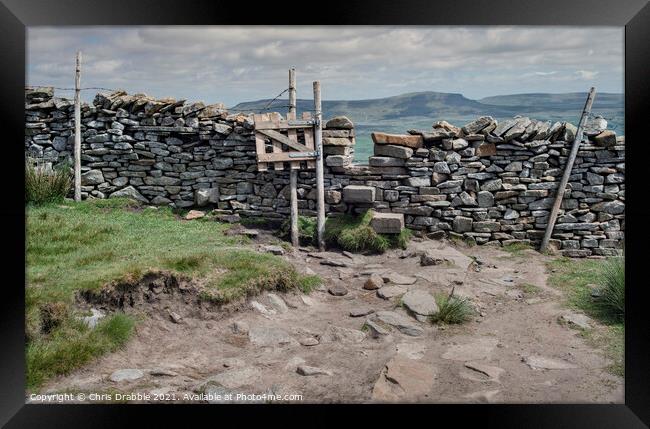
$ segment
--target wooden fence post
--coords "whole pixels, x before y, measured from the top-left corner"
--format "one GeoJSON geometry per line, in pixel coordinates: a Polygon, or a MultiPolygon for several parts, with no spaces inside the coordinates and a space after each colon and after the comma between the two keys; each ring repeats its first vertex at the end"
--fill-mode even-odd
{"type": "Polygon", "coordinates": [[[325,218],[324,195],[324,182],[322,136],[322,120],[321,97],[320,81],[313,82],[314,102],[314,107],[316,119],[316,123],[314,131],[315,148],[317,152],[316,168],[317,200],[318,207],[317,220],[317,235],[319,250],[322,251],[325,249],[324,240],[325,218]]]}
{"type": "Polygon", "coordinates": [[[81,51],[77,51],[76,60],[75,89],[75,97],[74,101],[75,105],[74,110],[75,125],[74,144],[74,201],[81,201],[81,126],[81,119],[80,106],[81,102],[80,97],[80,75],[81,55],[81,51]]]}
{"type": "Polygon", "coordinates": [[[565,165],[564,173],[557,190],[555,200],[548,220],[546,229],[541,244],[539,251],[543,252],[547,249],[554,227],[555,223],[563,198],[573,165],[577,155],[580,144],[583,138],[583,131],[586,120],[590,112],[595,96],[595,88],[592,87],[588,95],[577,130],[573,144],[569,156],[565,165]]]}
{"type": "MultiPolygon", "coordinates": [[[[290,169],[290,197],[291,219],[291,239],[293,247],[298,247],[299,243],[298,217],[297,184],[298,169],[291,166],[290,169]]],[[[296,112],[296,85],[295,68],[292,67],[289,71],[289,111],[287,116],[287,120],[295,120],[297,115],[296,112]]]]}

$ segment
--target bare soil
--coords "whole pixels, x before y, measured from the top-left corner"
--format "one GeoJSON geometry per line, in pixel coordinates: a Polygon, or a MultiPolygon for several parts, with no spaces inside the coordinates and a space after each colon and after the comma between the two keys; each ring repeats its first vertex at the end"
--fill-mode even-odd
{"type": "MultiPolygon", "coordinates": [[[[214,395],[227,393],[265,395],[238,399],[231,402],[258,402],[293,401],[297,395],[306,403],[413,402],[446,403],[458,402],[537,403],[623,403],[623,379],[606,371],[610,363],[601,350],[592,348],[574,328],[558,321],[560,316],[571,312],[562,306],[563,293],[547,285],[546,256],[530,250],[516,256],[491,246],[466,247],[435,240],[413,241],[406,251],[393,250],[381,255],[347,255],[337,252],[311,253],[300,249],[284,256],[302,272],[315,272],[324,279],[324,286],[308,295],[298,293],[263,295],[222,308],[198,305],[192,284],[162,272],[126,289],[128,294],[106,291],[103,296],[85,297],[84,305],[107,311],[125,311],[142,315],[135,333],[124,349],[103,357],[71,374],[50,381],[41,392],[138,393],[156,395],[132,402],[155,402],[159,400],[227,402],[214,395]],[[435,325],[415,320],[400,304],[400,298],[384,299],[362,286],[373,271],[384,276],[395,273],[414,278],[415,283],[399,287],[448,294],[453,286],[455,295],[469,298],[477,314],[464,325],[435,325]],[[413,337],[392,326],[376,339],[364,325],[369,316],[351,317],[350,312],[393,311],[406,317],[424,332],[413,337]],[[418,253],[425,250],[449,262],[421,267],[418,253]],[[117,371],[128,369],[141,370],[132,380],[113,381],[117,371]],[[326,290],[337,283],[349,290],[344,296],[334,296],[326,290]],[[181,317],[175,323],[170,311],[181,317]],[[322,265],[323,261],[345,266],[322,265]],[[269,394],[280,396],[270,400],[269,394]]],[[[603,329],[594,320],[591,329],[603,329]]]]}

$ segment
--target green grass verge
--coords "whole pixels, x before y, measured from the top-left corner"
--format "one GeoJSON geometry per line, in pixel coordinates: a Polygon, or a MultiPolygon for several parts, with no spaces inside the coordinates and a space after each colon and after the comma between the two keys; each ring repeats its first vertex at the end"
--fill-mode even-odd
{"type": "Polygon", "coordinates": [[[353,252],[363,252],[382,253],[391,248],[400,248],[405,249],[411,236],[411,231],[404,228],[400,234],[377,234],[370,225],[372,217],[372,211],[369,210],[358,216],[346,215],[338,217],[328,218],[325,225],[325,229],[324,238],[328,244],[337,246],[345,250],[353,252]]]}
{"type": "Polygon", "coordinates": [[[581,333],[593,346],[602,349],[607,357],[614,362],[610,368],[611,373],[624,376],[624,344],[625,332],[624,321],[620,312],[612,310],[605,297],[595,298],[591,296],[592,288],[587,285],[596,284],[602,292],[609,287],[616,288],[618,294],[624,293],[624,269],[621,265],[614,268],[612,264],[622,264],[622,258],[612,258],[606,261],[587,259],[558,258],[547,263],[550,273],[548,281],[553,286],[564,291],[566,295],[566,305],[570,308],[579,310],[603,324],[603,329],[592,329],[581,333]]]}
{"type": "Polygon", "coordinates": [[[226,236],[222,233],[231,226],[206,219],[183,221],[169,208],[142,208],[137,202],[121,199],[108,199],[83,202],[27,206],[27,282],[26,289],[27,379],[30,390],[36,388],[53,375],[64,374],[97,356],[115,349],[125,342],[134,321],[124,315],[109,316],[97,329],[89,330],[77,321],[73,303],[75,292],[82,290],[96,290],[114,280],[124,278],[138,279],[149,270],[164,269],[202,279],[204,297],[221,304],[268,289],[285,290],[296,288],[308,292],[321,281],[317,276],[304,276],[297,273],[290,264],[277,256],[255,252],[241,247],[245,240],[238,236],[226,236]]]}

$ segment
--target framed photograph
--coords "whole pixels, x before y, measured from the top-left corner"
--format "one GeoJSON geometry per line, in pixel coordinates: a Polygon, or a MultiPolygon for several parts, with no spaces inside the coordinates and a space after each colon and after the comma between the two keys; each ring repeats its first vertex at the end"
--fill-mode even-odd
{"type": "Polygon", "coordinates": [[[8,427],[116,426],[130,413],[169,425],[172,418],[250,415],[330,424],[341,419],[340,411],[363,412],[383,422],[438,415],[464,425],[472,418],[494,427],[643,428],[650,423],[649,343],[643,266],[646,238],[643,205],[647,82],[649,5],[640,0],[620,4],[548,2],[326,3],[309,11],[295,4],[257,6],[204,2],[56,2],[2,0],[3,128],[18,134],[7,139],[3,216],[12,246],[5,258],[11,278],[2,301],[3,354],[0,422],[8,427]]]}

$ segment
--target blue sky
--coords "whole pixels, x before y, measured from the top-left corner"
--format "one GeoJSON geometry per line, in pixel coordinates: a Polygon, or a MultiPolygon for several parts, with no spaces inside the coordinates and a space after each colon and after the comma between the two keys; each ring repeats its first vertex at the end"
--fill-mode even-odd
{"type": "MultiPolygon", "coordinates": [[[[74,60],[77,49],[83,52],[82,86],[120,88],[130,93],[143,92],[152,96],[225,103],[228,107],[242,101],[273,97],[287,86],[287,68],[296,66],[299,98],[312,98],[312,80],[321,80],[324,99],[368,99],[420,91],[454,92],[476,99],[492,95],[538,92],[586,92],[590,86],[596,86],[599,92],[623,92],[624,27],[491,27],[273,26],[175,26],[152,27],[28,27],[27,82],[34,85],[74,86],[74,60]]],[[[84,92],[85,100],[94,95],[92,91],[84,92]]]]}

